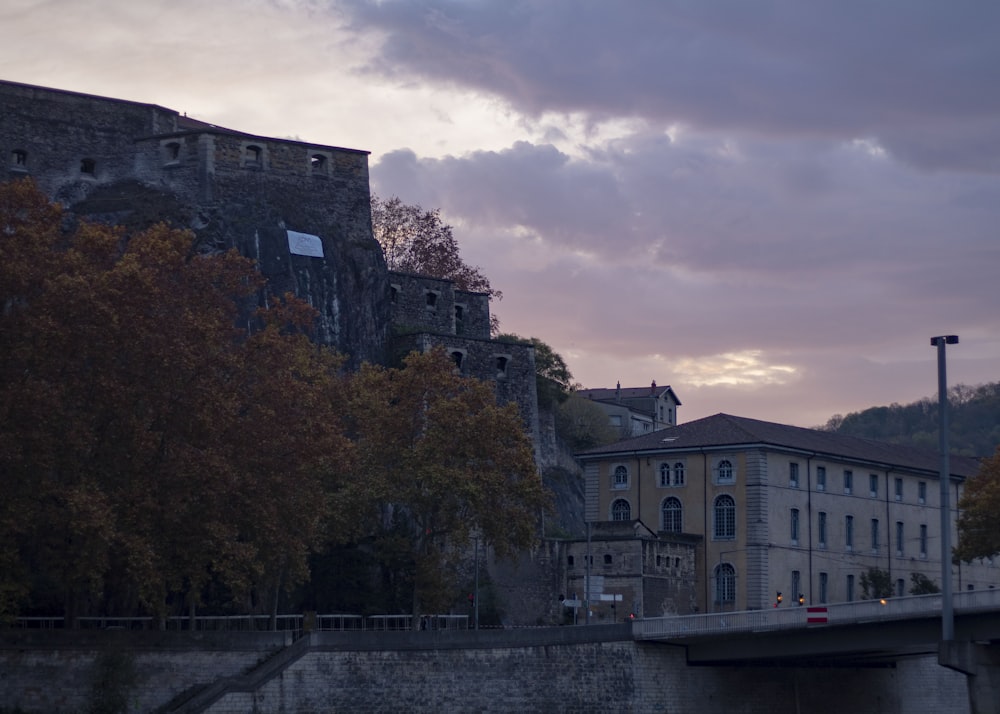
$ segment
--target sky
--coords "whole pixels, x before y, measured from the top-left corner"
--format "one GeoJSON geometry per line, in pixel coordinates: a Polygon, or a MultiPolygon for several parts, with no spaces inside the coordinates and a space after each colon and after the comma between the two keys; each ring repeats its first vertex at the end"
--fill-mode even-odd
{"type": "Polygon", "coordinates": [[[370,151],[371,187],[376,194],[439,210],[456,234],[466,263],[478,266],[504,298],[493,307],[503,331],[541,338],[565,358],[576,382],[588,387],[671,385],[682,403],[677,415],[682,422],[721,412],[809,427],[823,424],[833,415],[937,395],[937,364],[931,336],[959,334],[947,354],[949,384],[1000,382],[1000,4],[979,0],[615,0],[5,0],[0,6],[0,79],[164,105],[205,121],[251,133],[370,151]]]}

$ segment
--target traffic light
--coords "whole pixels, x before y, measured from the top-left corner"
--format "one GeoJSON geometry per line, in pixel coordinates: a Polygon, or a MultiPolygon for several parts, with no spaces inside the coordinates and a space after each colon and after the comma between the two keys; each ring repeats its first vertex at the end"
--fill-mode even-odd
{"type": "Polygon", "coordinates": [[[781,591],[778,591],[776,595],[776,602],[775,607],[779,606],[782,602],[783,600],[783,596],[781,591]]]}
{"type": "Polygon", "coordinates": [[[804,596],[801,592],[798,595],[798,605],[801,606],[804,604],[804,596]]]}
{"type": "Polygon", "coordinates": [[[629,620],[635,620],[636,616],[635,613],[630,613],[628,617],[629,620]]]}

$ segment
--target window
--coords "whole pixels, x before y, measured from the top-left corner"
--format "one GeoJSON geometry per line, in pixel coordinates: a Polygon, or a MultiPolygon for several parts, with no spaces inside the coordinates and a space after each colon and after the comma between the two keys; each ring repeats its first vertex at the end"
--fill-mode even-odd
{"type": "Polygon", "coordinates": [[[96,163],[94,159],[89,158],[85,158],[81,160],[80,169],[80,173],[88,175],[94,175],[96,172],[96,163]]]}
{"type": "Polygon", "coordinates": [[[506,379],[508,370],[508,366],[510,357],[506,355],[496,355],[495,360],[497,373],[496,378],[499,379],[506,379]]]}
{"type": "Polygon", "coordinates": [[[613,563],[613,559],[611,554],[604,554],[603,559],[604,564],[607,565],[612,565],[613,563]]]}
{"type": "Polygon", "coordinates": [[[845,547],[847,551],[853,550],[853,530],[854,520],[853,516],[849,515],[845,517],[845,547]]]}
{"type": "Polygon", "coordinates": [[[849,470],[844,470],[843,475],[843,489],[844,493],[850,495],[853,489],[853,472],[849,470]]]}
{"type": "Polygon", "coordinates": [[[609,418],[610,423],[612,426],[621,427],[622,425],[622,419],[621,415],[610,415],[609,418]]]}
{"type": "Polygon", "coordinates": [[[436,312],[436,310],[438,295],[435,291],[427,291],[425,294],[425,306],[427,310],[432,312],[436,312]]]}
{"type": "Polygon", "coordinates": [[[612,505],[612,521],[631,521],[631,511],[630,504],[625,499],[616,499],[612,505]]]}
{"type": "Polygon", "coordinates": [[[826,491],[826,468],[823,466],[817,466],[816,471],[816,491],[826,491]]]}
{"type": "Polygon", "coordinates": [[[790,516],[790,536],[792,545],[798,545],[800,528],[799,514],[800,515],[799,509],[792,508],[790,516]]]}
{"type": "Polygon", "coordinates": [[[249,167],[260,167],[262,163],[263,151],[262,147],[255,145],[247,145],[244,149],[244,166],[249,167]]]}
{"type": "Polygon", "coordinates": [[[400,290],[400,287],[397,285],[390,285],[390,299],[393,304],[397,303],[400,290]]]}
{"type": "Polygon", "coordinates": [[[824,572],[819,572],[819,601],[822,605],[828,602],[828,573],[824,572]]]}
{"type": "Polygon", "coordinates": [[[678,486],[683,486],[685,482],[685,464],[682,462],[676,462],[674,466],[673,485],[678,486]]]}
{"type": "Polygon", "coordinates": [[[919,555],[921,559],[927,559],[927,541],[928,533],[926,525],[921,525],[919,532],[919,555]]]}
{"type": "Polygon", "coordinates": [[[855,577],[852,573],[846,576],[846,601],[853,602],[855,598],[855,577]]]}
{"type": "Polygon", "coordinates": [[[871,519],[871,549],[873,554],[877,553],[880,547],[879,520],[877,519],[871,519]]]}
{"type": "Polygon", "coordinates": [[[10,166],[14,169],[27,170],[27,152],[23,150],[18,149],[12,151],[10,159],[10,166]]]}
{"type": "Polygon", "coordinates": [[[900,557],[904,556],[904,525],[902,521],[896,521],[895,527],[896,555],[900,557]]]}
{"type": "Polygon", "coordinates": [[[824,550],[827,546],[827,512],[818,512],[818,522],[817,533],[818,547],[824,550]]]}
{"type": "Polygon", "coordinates": [[[328,158],[325,154],[319,153],[314,153],[309,158],[309,164],[310,172],[314,175],[325,175],[327,172],[328,162],[328,158]]]}
{"type": "Polygon", "coordinates": [[[715,499],[714,510],[714,537],[718,540],[725,540],[734,539],[736,535],[736,517],[735,500],[730,496],[726,495],[722,495],[715,499]]]}
{"type": "Polygon", "coordinates": [[[900,478],[894,478],[894,499],[897,501],[903,501],[903,480],[900,478]]]}
{"type": "Polygon", "coordinates": [[[678,533],[682,533],[682,505],[680,499],[673,497],[669,497],[664,500],[662,507],[662,514],[663,530],[667,532],[678,533]]]}
{"type": "Polygon", "coordinates": [[[716,469],[717,477],[717,481],[720,483],[729,483],[734,481],[734,474],[732,462],[727,459],[719,461],[716,469]]]}
{"type": "Polygon", "coordinates": [[[789,464],[789,486],[792,488],[799,488],[799,464],[794,462],[789,464]]]}
{"type": "Polygon", "coordinates": [[[181,145],[178,141],[171,141],[162,145],[164,162],[168,164],[178,163],[180,161],[181,145]]]}
{"type": "Polygon", "coordinates": [[[460,305],[455,305],[454,310],[454,327],[456,336],[464,334],[464,306],[460,305]]]}
{"type": "Polygon", "coordinates": [[[574,566],[574,556],[572,555],[568,555],[567,558],[567,566],[572,567],[574,566]]]}
{"type": "Polygon", "coordinates": [[[453,350],[450,354],[451,358],[455,365],[457,371],[462,372],[465,360],[465,353],[461,350],[453,350]]]}
{"type": "Polygon", "coordinates": [[[660,480],[660,487],[666,487],[671,485],[670,478],[670,465],[667,463],[661,463],[659,468],[660,480]]]}
{"type": "Polygon", "coordinates": [[[870,497],[874,498],[878,497],[878,474],[870,474],[869,479],[869,485],[870,497]]]}
{"type": "Polygon", "coordinates": [[[926,504],[926,482],[922,481],[918,483],[918,504],[926,504]]]}
{"type": "Polygon", "coordinates": [[[895,593],[897,597],[903,597],[905,594],[905,579],[897,579],[896,584],[895,593]]]}
{"type": "Polygon", "coordinates": [[[792,570],[792,585],[791,590],[793,598],[798,598],[802,591],[801,586],[801,582],[800,571],[796,570],[792,570]]]}
{"type": "Polygon", "coordinates": [[[627,489],[629,485],[628,469],[623,465],[617,465],[613,471],[612,488],[617,489],[627,489]]]}
{"type": "Polygon", "coordinates": [[[735,602],[735,569],[730,563],[723,563],[716,566],[715,571],[715,602],[720,603],[735,602]]]}

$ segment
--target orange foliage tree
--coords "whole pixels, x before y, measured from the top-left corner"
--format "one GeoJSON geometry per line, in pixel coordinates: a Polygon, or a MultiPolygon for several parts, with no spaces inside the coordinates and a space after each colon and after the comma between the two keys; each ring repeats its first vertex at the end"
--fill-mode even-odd
{"type": "Polygon", "coordinates": [[[325,533],[352,450],[336,424],[340,359],[307,339],[312,310],[292,297],[263,312],[255,323],[240,319],[240,307],[250,305],[263,280],[251,263],[234,252],[204,256],[194,251],[192,234],[157,226],[132,236],[107,226],[80,222],[65,230],[66,217],[26,180],[0,185],[0,471],[4,498],[0,499],[0,525],[7,536],[0,547],[0,612],[12,612],[28,591],[57,592],[69,620],[84,609],[127,615],[143,609],[164,616],[168,601],[182,601],[193,610],[209,582],[228,589],[237,598],[304,578],[307,552],[325,533]]]}
{"type": "Polygon", "coordinates": [[[356,477],[365,483],[373,500],[372,520],[376,551],[385,559],[408,565],[412,580],[412,614],[446,611],[457,591],[455,566],[466,554],[472,538],[477,537],[502,558],[530,545],[537,536],[540,515],[550,502],[536,470],[531,443],[516,404],[498,406],[492,388],[484,382],[456,375],[453,363],[441,349],[424,354],[411,353],[400,369],[365,365],[351,380],[347,430],[357,448],[356,477]]]}

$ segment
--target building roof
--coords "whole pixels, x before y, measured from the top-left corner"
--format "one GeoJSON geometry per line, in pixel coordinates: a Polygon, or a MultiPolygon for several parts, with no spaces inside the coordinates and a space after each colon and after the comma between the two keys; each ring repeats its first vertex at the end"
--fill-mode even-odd
{"type": "Polygon", "coordinates": [[[577,395],[596,401],[614,402],[633,399],[653,397],[659,398],[666,393],[672,394],[677,405],[682,405],[670,385],[662,386],[657,386],[654,381],[650,386],[626,388],[597,388],[576,390],[577,395]]]}
{"type": "MultiPolygon", "coordinates": [[[[832,458],[865,462],[875,465],[938,473],[940,469],[940,457],[936,452],[825,431],[803,428],[721,413],[582,452],[576,456],[584,461],[610,456],[641,453],[666,453],[704,449],[716,451],[731,448],[765,446],[832,458]]],[[[949,465],[952,476],[970,477],[977,472],[980,461],[974,458],[951,455],[949,465]]]]}

